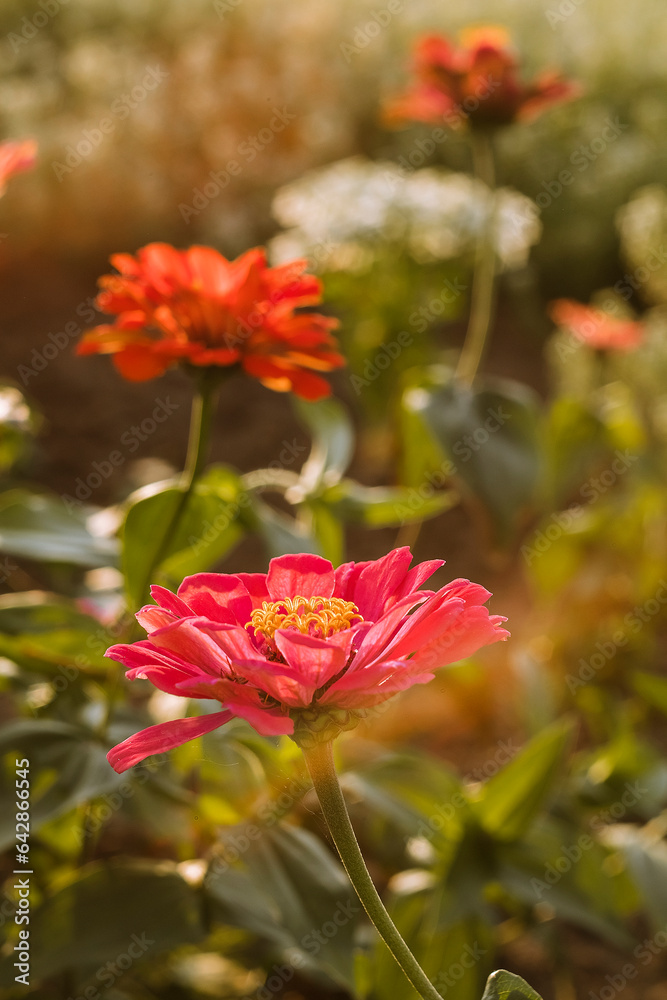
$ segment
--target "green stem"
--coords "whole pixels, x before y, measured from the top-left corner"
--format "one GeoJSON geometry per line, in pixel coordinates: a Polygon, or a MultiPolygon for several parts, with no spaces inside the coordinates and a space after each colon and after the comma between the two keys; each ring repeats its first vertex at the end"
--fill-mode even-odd
{"type": "Polygon", "coordinates": [[[370,919],[417,993],[425,1000],[442,1000],[441,996],[425,974],[391,919],[375,888],[361,853],[349,816],[334,766],[332,741],[320,743],[309,749],[302,748],[309,771],[328,827],[343,864],[353,886],[370,919]]]}
{"type": "Polygon", "coordinates": [[[457,369],[457,376],[466,383],[472,383],[482,359],[488,335],[495,298],[496,274],[495,231],[497,208],[497,197],[495,191],[495,176],[493,144],[491,134],[485,131],[472,130],[471,139],[474,176],[489,188],[486,220],[477,242],[468,327],[457,369]]]}
{"type": "Polygon", "coordinates": [[[193,400],[187,453],[183,477],[183,483],[186,499],[205,464],[208,452],[213,414],[215,409],[220,381],[220,372],[213,367],[202,371],[197,392],[193,400]]]}
{"type": "MultiPolygon", "coordinates": [[[[171,540],[181,518],[196,481],[201,474],[206,462],[212,422],[221,378],[221,370],[213,367],[203,369],[197,373],[199,380],[196,394],[193,399],[187,452],[181,487],[182,492],[163,535],[162,541],[154,557],[146,568],[140,592],[147,594],[155,570],[164,559],[171,540]]],[[[117,664],[110,680],[105,717],[100,727],[100,733],[104,736],[108,729],[120,689],[123,668],[117,664]]],[[[126,641],[130,642],[141,634],[137,624],[133,621],[126,641]]]]}
{"type": "Polygon", "coordinates": [[[205,465],[208,452],[213,413],[216,405],[221,373],[215,368],[202,369],[197,391],[193,399],[187,453],[181,485],[181,495],[175,507],[158,549],[146,571],[142,591],[147,591],[155,571],[165,557],[166,552],[186,506],[195,484],[205,465]]]}

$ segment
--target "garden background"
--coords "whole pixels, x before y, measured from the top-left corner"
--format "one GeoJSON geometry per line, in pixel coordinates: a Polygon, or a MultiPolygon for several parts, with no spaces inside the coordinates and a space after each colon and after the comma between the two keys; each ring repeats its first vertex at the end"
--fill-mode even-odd
{"type": "Polygon", "coordinates": [[[239,373],[225,381],[217,410],[200,506],[161,569],[163,583],[203,569],[265,572],[270,555],[315,550],[334,561],[376,559],[397,545],[410,544],[416,560],[447,559],[438,581],[467,577],[492,590],[491,611],[508,617],[512,638],[438,673],[434,681],[406,692],[338,742],[342,781],[364,854],[393,917],[442,994],[480,998],[488,972],[500,966],[522,974],[546,999],[667,997],[667,775],[665,642],[667,623],[667,35],[659,3],[589,0],[472,1],[453,7],[415,1],[152,0],[5,0],[0,13],[0,117],[2,138],[37,140],[36,167],[11,181],[0,205],[0,286],[3,384],[0,393],[0,709],[2,870],[0,983],[8,997],[197,1000],[201,997],[403,998],[412,995],[364,920],[330,845],[298,749],[287,739],[263,739],[239,721],[118,777],[105,761],[109,746],[152,721],[180,717],[185,705],[139,681],[123,685],[102,652],[118,638],[141,599],[141,560],[150,561],[152,516],[133,525],[121,559],[117,535],[129,507],[184,467],[192,386],[180,368],[143,384],[125,381],[106,358],[75,355],[83,331],[104,320],[93,299],[111,254],[156,242],[212,245],[228,258],[267,243],[273,263],[303,254],[324,282],[323,310],[342,321],[337,335],[348,364],[329,375],[332,399],[306,404],[239,373]],[[464,338],[485,194],[471,182],[470,135],[464,130],[388,126],[381,109],[406,84],[414,39],[490,22],[508,29],[526,80],[551,67],[580,84],[580,95],[496,135],[498,291],[488,348],[472,396],[452,389],[450,372],[464,338]],[[32,775],[32,986],[14,983],[14,759],[30,758],[32,775]],[[549,302],[570,298],[642,327],[634,350],[603,349],[550,320],[549,302]]]}

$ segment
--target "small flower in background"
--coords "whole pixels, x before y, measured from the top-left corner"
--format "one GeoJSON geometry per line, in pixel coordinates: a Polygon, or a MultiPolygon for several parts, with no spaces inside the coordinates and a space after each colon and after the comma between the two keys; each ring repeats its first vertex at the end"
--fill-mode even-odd
{"type": "Polygon", "coordinates": [[[491,595],[482,586],[458,579],[435,592],[419,588],[442,564],[442,560],[427,561],[410,569],[411,552],[404,546],[373,562],[347,563],[335,570],[328,560],[312,554],[287,555],[272,560],[267,574],[228,574],[202,573],[186,578],[176,595],[158,586],[150,591],[157,604],[144,607],[136,616],[150,638],[109,648],[107,655],[128,667],[128,678],[148,678],[157,688],[172,694],[220,701],[224,710],[211,714],[161,723],[133,735],[109,752],[109,762],[120,773],[151,754],[163,752],[219,727],[236,716],[245,719],[262,735],[290,734],[302,747],[328,738],[353,725],[370,709],[410,686],[431,681],[435,669],[473,654],[478,648],[508,637],[500,616],[490,615],[484,604],[491,595]]]}
{"type": "MultiPolygon", "coordinates": [[[[279,262],[298,256],[308,256],[315,271],[362,271],[385,253],[407,253],[420,263],[454,259],[474,254],[476,243],[486,224],[486,186],[468,175],[431,168],[409,171],[390,161],[373,162],[358,155],[306,172],[303,176],[279,189],[272,204],[273,215],[286,229],[271,240],[269,248],[272,260],[279,262]]],[[[539,241],[541,230],[538,206],[526,196],[506,187],[498,191],[494,239],[499,265],[508,270],[525,266],[532,246],[539,241]]]]}
{"type": "Polygon", "coordinates": [[[0,143],[0,197],[5,191],[8,180],[16,174],[29,170],[34,166],[37,154],[37,142],[28,138],[27,140],[10,140],[0,143]]]}
{"type": "Polygon", "coordinates": [[[321,302],[321,283],[317,277],[305,273],[306,261],[295,260],[278,267],[268,267],[263,248],[251,249],[232,262],[210,247],[194,246],[182,252],[167,244],[153,243],[139,250],[136,256],[116,254],[110,260],[120,273],[102,276],[97,301],[98,309],[118,317],[113,324],[97,326],[83,335],[77,354],[110,353],[119,372],[130,381],[144,381],[163,374],[171,365],[184,361],[200,367],[241,365],[245,371],[275,391],[289,391],[312,401],[330,395],[329,383],[314,372],[331,370],[345,363],[330,332],[338,325],[336,320],[311,311],[298,311],[321,302]]]}
{"type": "Polygon", "coordinates": [[[641,322],[620,318],[593,307],[583,305],[572,300],[562,299],[552,302],[549,308],[549,315],[556,324],[568,330],[579,340],[594,349],[617,351],[630,351],[636,348],[642,343],[644,336],[644,327],[641,322]]]}
{"type": "Polygon", "coordinates": [[[387,104],[385,110],[385,120],[392,125],[414,121],[460,128],[468,121],[472,127],[498,126],[535,117],[550,105],[571,99],[579,94],[579,86],[564,79],[556,72],[545,72],[529,84],[523,84],[518,75],[518,63],[511,49],[509,35],[502,27],[485,26],[466,30],[461,36],[462,46],[456,47],[447,37],[436,35],[424,36],[414,46],[413,71],[416,79],[407,91],[387,104]]]}

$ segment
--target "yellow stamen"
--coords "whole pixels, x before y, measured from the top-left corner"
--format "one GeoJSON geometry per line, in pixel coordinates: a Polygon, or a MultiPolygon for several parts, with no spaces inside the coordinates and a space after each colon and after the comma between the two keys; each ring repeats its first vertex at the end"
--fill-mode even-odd
{"type": "Polygon", "coordinates": [[[309,597],[296,596],[273,602],[264,602],[261,608],[252,612],[251,621],[255,633],[260,633],[270,640],[277,629],[294,628],[304,634],[315,635],[320,638],[326,638],[339,631],[350,628],[354,619],[362,619],[355,604],[339,598],[309,597]]]}

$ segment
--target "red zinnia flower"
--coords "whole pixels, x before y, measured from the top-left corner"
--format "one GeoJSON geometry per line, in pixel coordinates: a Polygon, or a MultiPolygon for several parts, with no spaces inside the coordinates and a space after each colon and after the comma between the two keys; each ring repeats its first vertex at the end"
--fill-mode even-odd
{"type": "Polygon", "coordinates": [[[34,140],[11,140],[0,143],[0,196],[5,192],[7,181],[16,174],[32,168],[36,160],[37,144],[34,140]]]}
{"type": "Polygon", "coordinates": [[[314,371],[328,371],[345,363],[330,331],[338,325],[336,320],[311,311],[294,312],[298,308],[315,305],[321,301],[321,282],[313,275],[305,274],[306,261],[298,260],[273,268],[267,265],[264,249],[251,249],[232,262],[210,247],[194,246],[182,252],[167,244],[153,243],[139,250],[136,256],[116,254],[110,260],[120,273],[102,276],[97,302],[100,310],[118,316],[113,325],[101,325],[85,333],[78,347],[78,354],[111,353],[118,371],[128,380],[143,381],[162,374],[173,364],[183,360],[198,366],[229,366],[240,362],[245,371],[273,390],[291,391],[310,401],[330,395],[329,384],[314,371]]]}
{"type": "Polygon", "coordinates": [[[536,116],[549,105],[570,99],[579,93],[578,85],[563,79],[557,72],[545,72],[529,84],[522,83],[518,75],[518,63],[509,46],[509,37],[502,27],[485,26],[463,32],[461,48],[454,46],[448,38],[436,35],[425,36],[415,44],[413,66],[416,80],[407,92],[387,104],[385,115],[390,124],[417,121],[459,128],[468,118],[472,126],[497,126],[536,116]]]}
{"type": "Polygon", "coordinates": [[[128,678],[148,678],[158,689],[184,697],[213,699],[223,704],[222,712],[162,723],[133,735],[108,753],[108,760],[119,773],[151,754],[165,751],[221,726],[235,716],[244,718],[262,735],[291,734],[303,746],[350,728],[367,710],[414,684],[431,681],[434,669],[468,656],[481,647],[507,637],[501,616],[491,616],[483,605],[490,595],[482,586],[458,579],[435,592],[419,588],[443,563],[435,559],[410,568],[411,552],[404,546],[375,561],[343,564],[336,571],[328,560],[311,554],[286,555],[272,560],[268,574],[199,574],[186,578],[176,595],[158,586],[151,589],[157,604],[144,607],[136,616],[150,638],[130,644],[111,647],[106,654],[129,667],[128,678]]]}
{"type": "Polygon", "coordinates": [[[629,351],[639,347],[644,336],[644,328],[642,323],[616,317],[596,308],[585,306],[572,300],[560,299],[550,304],[549,313],[555,323],[570,330],[577,339],[595,349],[618,351],[629,351]]]}

